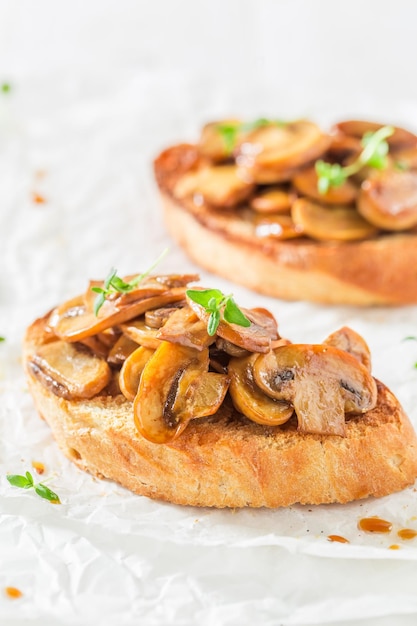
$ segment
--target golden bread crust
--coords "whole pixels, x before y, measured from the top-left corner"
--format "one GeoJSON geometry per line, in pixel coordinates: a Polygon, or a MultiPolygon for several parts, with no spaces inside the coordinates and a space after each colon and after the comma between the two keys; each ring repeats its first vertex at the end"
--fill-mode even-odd
{"type": "MultiPolygon", "coordinates": [[[[395,397],[385,386],[378,382],[378,400],[376,408],[364,415],[351,418],[347,421],[346,437],[299,434],[294,418],[282,427],[267,427],[256,424],[241,416],[226,402],[215,416],[192,421],[180,437],[172,443],[163,445],[151,443],[142,437],[134,426],[132,404],[121,395],[102,395],[89,400],[65,400],[54,395],[28,372],[29,387],[40,415],[47,421],[59,446],[65,454],[81,468],[95,475],[116,481],[137,494],[185,505],[217,507],[281,507],[299,502],[303,504],[342,503],[370,496],[383,496],[412,485],[417,475],[417,439],[412,426],[395,397]]],[[[45,341],[45,318],[36,321],[28,329],[24,344],[25,364],[38,346],[45,341]]]]}
{"type": "Polygon", "coordinates": [[[255,236],[253,227],[245,220],[243,212],[214,210],[203,205],[198,207],[188,200],[178,201],[172,192],[176,178],[196,165],[197,157],[195,147],[185,144],[165,150],[155,161],[155,173],[162,199],[165,223],[170,234],[197,264],[212,272],[260,293],[288,300],[305,300],[329,304],[344,304],[365,306],[376,305],[401,305],[417,303],[417,232],[413,230],[406,232],[383,234],[367,240],[347,242],[321,242],[303,238],[284,240],[255,236]]]}

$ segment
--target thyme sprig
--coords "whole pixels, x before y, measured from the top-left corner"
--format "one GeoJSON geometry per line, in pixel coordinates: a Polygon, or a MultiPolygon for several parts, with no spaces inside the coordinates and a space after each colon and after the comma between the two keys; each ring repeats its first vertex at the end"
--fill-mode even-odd
{"type": "Polygon", "coordinates": [[[222,318],[228,322],[236,324],[245,327],[249,327],[251,323],[249,319],[242,312],[234,300],[232,295],[224,295],[221,291],[216,289],[194,290],[191,289],[186,291],[186,295],[193,301],[202,306],[209,315],[207,327],[207,332],[211,337],[215,334],[222,318]]]}
{"type": "Polygon", "coordinates": [[[132,280],[127,282],[117,275],[117,270],[112,267],[104,282],[104,287],[92,287],[91,290],[98,294],[94,303],[94,314],[97,316],[106,299],[114,293],[128,293],[137,287],[163,259],[170,249],[166,248],[152,265],[144,272],[135,276],[132,280]]]}
{"type": "Polygon", "coordinates": [[[59,504],[60,500],[59,496],[45,485],[44,482],[34,483],[33,476],[28,470],[24,475],[18,475],[10,474],[6,476],[7,480],[11,485],[16,487],[25,489],[29,489],[33,488],[36,493],[41,497],[53,503],[59,504]]]}
{"type": "Polygon", "coordinates": [[[227,154],[231,154],[236,146],[237,140],[240,133],[248,133],[268,125],[285,126],[287,122],[265,118],[258,118],[249,122],[231,122],[219,123],[216,128],[222,137],[227,154]]]}
{"type": "Polygon", "coordinates": [[[363,147],[362,151],[354,162],[347,166],[343,166],[337,163],[329,163],[322,160],[318,160],[315,165],[316,172],[318,176],[318,189],[321,194],[326,194],[331,187],[339,187],[351,176],[357,173],[367,165],[376,169],[384,169],[387,164],[387,157],[389,146],[386,139],[394,133],[395,129],[391,126],[384,126],[374,132],[368,132],[363,135],[361,143],[363,147]]]}

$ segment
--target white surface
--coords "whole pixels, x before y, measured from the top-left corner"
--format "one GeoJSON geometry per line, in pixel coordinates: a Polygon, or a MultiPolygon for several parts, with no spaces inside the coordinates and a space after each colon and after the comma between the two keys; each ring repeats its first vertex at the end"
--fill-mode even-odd
{"type": "MultiPolygon", "coordinates": [[[[0,2],[0,82],[10,80],[13,92],[0,98],[0,333],[7,341],[0,344],[0,622],[1,626],[81,624],[160,625],[318,625],[408,626],[417,622],[415,583],[417,541],[400,541],[395,532],[403,526],[417,527],[416,493],[413,489],[379,500],[332,507],[294,507],[280,511],[212,511],[176,507],[133,496],[112,483],[100,482],[79,471],[62,456],[33,407],[20,366],[20,348],[24,327],[55,304],[84,290],[88,278],[103,277],[113,265],[123,274],[144,269],[170,241],[163,228],[151,170],[151,159],[170,142],[194,139],[202,122],[224,114],[310,116],[324,123],[352,113],[417,127],[417,86],[413,78],[417,47],[413,29],[417,17],[412,0],[393,3],[352,0],[344,5],[329,1],[158,2],[0,2]],[[43,461],[64,504],[56,506],[8,485],[5,473],[23,473],[34,461],[43,461]],[[378,514],[394,523],[389,536],[366,535],[356,530],[359,518],[378,514]],[[2,591],[7,584],[19,587],[24,595],[20,600],[10,601],[2,591]],[[337,532],[352,540],[348,546],[327,542],[326,535],[337,532]],[[34,191],[46,197],[44,205],[32,202],[34,191]],[[388,550],[390,544],[401,544],[400,550],[388,550]]],[[[348,324],[364,335],[373,351],[375,375],[393,389],[417,426],[417,343],[402,341],[405,336],[416,335],[417,307],[372,310],[283,303],[262,298],[201,272],[205,282],[233,291],[241,305],[267,305],[277,316],[282,334],[299,341],[319,341],[342,324],[348,324]]],[[[196,270],[174,244],[162,270],[196,270]]]]}

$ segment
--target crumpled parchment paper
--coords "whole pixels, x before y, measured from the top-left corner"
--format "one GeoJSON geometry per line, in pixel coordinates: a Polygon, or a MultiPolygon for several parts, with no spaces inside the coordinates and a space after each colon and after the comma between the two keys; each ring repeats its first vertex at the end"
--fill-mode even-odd
{"type": "MultiPolygon", "coordinates": [[[[160,77],[125,71],[110,91],[103,75],[66,80],[57,75],[40,84],[28,78],[0,101],[0,246],[2,262],[0,276],[0,353],[0,625],[41,624],[157,624],[293,624],[391,624],[390,619],[417,620],[415,585],[417,540],[400,540],[397,530],[417,527],[417,496],[415,487],[379,500],[371,499],[342,506],[294,507],[280,510],[214,510],[175,506],[135,496],[113,483],[96,479],[78,470],[59,451],[46,424],[38,417],[28,392],[20,361],[22,339],[26,326],[56,304],[83,291],[89,278],[103,278],[113,265],[122,274],[144,270],[167,245],[172,249],[160,268],[164,271],[199,271],[169,239],[163,226],[150,163],[159,150],[175,141],[194,140],[201,122],[226,112],[221,98],[204,104],[189,95],[199,91],[181,75],[160,77]],[[48,485],[58,493],[63,504],[54,506],[30,492],[11,487],[4,476],[31,470],[32,461],[44,462],[48,485]],[[366,534],[358,529],[359,519],[376,515],[393,523],[391,532],[385,535],[366,534]],[[19,588],[24,595],[13,602],[2,591],[7,585],[19,588]],[[329,542],[328,535],[343,535],[350,543],[329,542]],[[163,97],[173,87],[177,96],[169,104],[163,97]]],[[[281,334],[294,341],[319,342],[343,324],[349,325],[365,337],[373,353],[373,374],[393,390],[417,427],[417,342],[403,339],[416,334],[417,307],[366,309],[281,302],[256,295],[200,271],[204,284],[233,292],[240,305],[269,307],[278,319],[281,334]]],[[[416,128],[415,110],[402,104],[400,115],[416,128]]],[[[259,115],[254,101],[252,115],[259,115]]]]}

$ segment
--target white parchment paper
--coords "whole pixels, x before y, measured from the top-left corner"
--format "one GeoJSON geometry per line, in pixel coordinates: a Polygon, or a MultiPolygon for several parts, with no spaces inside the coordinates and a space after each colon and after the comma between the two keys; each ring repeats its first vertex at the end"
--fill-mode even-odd
{"type": "MultiPolygon", "coordinates": [[[[203,84],[181,72],[162,74],[125,70],[109,81],[105,72],[64,77],[51,71],[46,78],[21,75],[10,93],[0,98],[0,334],[6,338],[0,347],[0,624],[108,624],[200,624],[336,624],[416,624],[417,616],[416,578],[417,540],[401,540],[396,532],[403,528],[417,528],[417,495],[415,487],[379,500],[372,499],[343,506],[293,507],[281,510],[213,510],[174,506],[135,496],[112,482],[97,480],[75,468],[59,451],[46,424],[37,415],[29,395],[20,362],[22,336],[27,325],[58,303],[83,291],[89,278],[102,278],[113,265],[122,274],[144,270],[168,244],[172,249],[160,270],[180,272],[199,271],[169,239],[162,224],[150,162],[159,150],[173,142],[195,139],[201,122],[235,112],[258,117],[261,96],[279,108],[271,92],[242,103],[238,87],[226,98],[215,91],[210,99],[201,97],[203,84]],[[10,487],[5,474],[26,472],[34,461],[43,462],[50,486],[60,495],[63,504],[54,506],[29,492],[10,487]],[[359,519],[377,515],[393,523],[390,534],[370,535],[358,530],[359,519]],[[24,595],[13,602],[2,592],[7,585],[19,588],[24,595]],[[346,545],[328,541],[332,533],[350,540],[346,545]]],[[[240,305],[269,307],[278,319],[281,333],[294,341],[319,342],[343,324],[349,325],[365,337],[373,354],[374,374],[394,391],[417,428],[417,342],[403,340],[417,333],[417,307],[366,309],[282,302],[255,295],[201,271],[205,284],[234,292],[240,305]]],[[[341,102],[337,111],[298,105],[291,117],[307,114],[328,123],[344,113],[341,102]]],[[[416,129],[417,117],[413,104],[398,101],[394,117],[416,129]]],[[[362,116],[383,117],[393,109],[374,111],[372,101],[356,106],[362,116]]]]}

